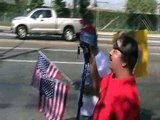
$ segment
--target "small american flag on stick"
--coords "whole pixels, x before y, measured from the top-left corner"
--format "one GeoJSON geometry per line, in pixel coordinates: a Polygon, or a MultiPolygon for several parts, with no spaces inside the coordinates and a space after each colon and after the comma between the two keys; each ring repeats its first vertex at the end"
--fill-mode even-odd
{"type": "Polygon", "coordinates": [[[39,112],[45,113],[43,114],[46,116],[47,120],[63,120],[63,117],[66,104],[67,94],[68,96],[69,85],[66,84],[59,81],[46,78],[41,78],[40,81],[40,93],[39,108],[39,112]]]}
{"type": "Polygon", "coordinates": [[[61,73],[56,65],[52,64],[48,58],[40,51],[38,53],[38,58],[35,68],[34,73],[32,79],[31,85],[35,86],[33,87],[38,87],[39,89],[40,80],[43,76],[44,77],[55,79],[59,79],[61,75],[61,73]]]}

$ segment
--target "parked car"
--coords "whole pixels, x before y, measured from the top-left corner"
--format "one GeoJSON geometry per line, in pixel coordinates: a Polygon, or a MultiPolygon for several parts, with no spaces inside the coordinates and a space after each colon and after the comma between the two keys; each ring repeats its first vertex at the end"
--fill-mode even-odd
{"type": "Polygon", "coordinates": [[[79,34],[82,27],[82,24],[83,22],[81,18],[58,18],[56,12],[56,11],[51,8],[45,8],[41,7],[43,8],[37,8],[33,10],[26,16],[22,16],[14,18],[11,23],[11,30],[16,34],[19,39],[24,39],[26,38],[28,34],[49,34],[57,34],[62,35],[62,37],[66,40],[71,41],[79,34]]]}

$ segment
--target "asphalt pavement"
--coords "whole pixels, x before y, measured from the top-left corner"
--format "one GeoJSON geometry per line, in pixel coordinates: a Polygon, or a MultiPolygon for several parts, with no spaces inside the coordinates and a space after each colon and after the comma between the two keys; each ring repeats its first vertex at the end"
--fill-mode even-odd
{"type": "MultiPolygon", "coordinates": [[[[160,111],[158,111],[159,109],[159,98],[153,101],[157,101],[153,103],[152,102],[152,98],[150,99],[149,100],[147,96],[152,96],[154,100],[156,98],[155,96],[159,95],[159,82],[157,79],[156,83],[150,82],[150,80],[154,79],[154,76],[151,75],[154,73],[149,73],[151,74],[149,78],[148,78],[144,81],[138,81],[138,82],[141,87],[140,90],[143,92],[141,93],[143,96],[143,104],[142,104],[145,109],[144,108],[142,112],[143,118],[143,120],[156,120],[160,120],[160,111]],[[145,108],[151,108],[149,107],[156,109],[157,109],[157,112],[155,113],[151,113],[153,112],[148,109],[145,108]],[[146,99],[148,100],[145,100],[146,99]],[[151,118],[152,116],[152,119],[151,118]]],[[[0,26],[0,32],[10,32],[10,27],[6,26],[0,26]]],[[[150,34],[147,36],[154,38],[157,38],[156,40],[160,43],[160,39],[159,41],[160,35],[158,34],[150,34]]],[[[112,36],[115,32],[98,32],[98,35],[108,35],[112,36]]],[[[153,69],[155,68],[154,66],[150,66],[150,68],[153,67],[152,70],[152,72],[157,72],[157,74],[159,70],[157,69],[158,70],[153,69]]],[[[39,119],[43,119],[43,116],[40,116],[42,115],[37,113],[36,116],[39,116],[39,119]]],[[[74,97],[76,96],[77,92],[72,90],[72,93],[74,97]]],[[[67,111],[67,116],[71,116],[69,115],[74,113],[70,113],[74,111],[67,111]]],[[[66,120],[72,120],[75,118],[69,118],[66,120]]],[[[71,100],[69,105],[74,103],[71,100]]],[[[10,113],[15,114],[15,110],[14,112],[10,112],[10,113]]],[[[156,66],[158,65],[158,61],[157,64],[154,65],[156,66]]],[[[3,118],[3,115],[1,115],[2,117],[0,118],[3,118]]],[[[5,111],[3,112],[7,112],[9,111],[5,111]]],[[[26,89],[25,87],[24,92],[26,89]]],[[[3,86],[2,84],[1,87],[3,86]]],[[[151,39],[153,40],[155,39],[151,39]]],[[[74,99],[76,99],[75,97],[74,99]]],[[[33,112],[32,110],[31,112],[33,112]]],[[[24,112],[25,114],[25,111],[24,112]]]]}

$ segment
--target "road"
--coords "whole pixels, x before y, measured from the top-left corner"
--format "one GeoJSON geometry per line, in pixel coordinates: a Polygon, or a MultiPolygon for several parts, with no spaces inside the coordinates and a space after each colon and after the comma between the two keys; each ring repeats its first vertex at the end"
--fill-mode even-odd
{"type": "MultiPolygon", "coordinates": [[[[40,40],[36,38],[23,41],[15,38],[9,35],[5,36],[2,35],[0,39],[0,53],[1,57],[0,66],[1,66],[0,73],[1,77],[0,78],[0,114],[2,120],[45,120],[43,114],[39,113],[37,108],[38,106],[38,90],[29,85],[32,78],[33,70],[35,66],[37,58],[37,52],[34,51],[30,53],[27,51],[37,50],[41,48],[49,48],[42,50],[48,57],[52,62],[56,64],[59,69],[65,74],[64,80],[68,81],[71,83],[76,81],[81,80],[82,63],[82,53],[77,59],[77,50],[78,42],[66,42],[62,40],[58,39],[46,39],[44,38],[40,40]],[[15,45],[18,48],[12,49],[15,45]]],[[[137,78],[137,82],[140,93],[141,98],[141,102],[142,114],[143,120],[160,120],[160,95],[159,97],[160,87],[159,89],[160,83],[159,79],[160,77],[159,71],[160,62],[159,64],[160,58],[160,47],[156,45],[152,46],[149,46],[149,64],[148,68],[149,74],[147,77],[141,78],[137,78]]],[[[70,87],[69,95],[67,101],[67,105],[65,113],[65,120],[71,120],[76,116],[77,102],[77,96],[80,90],[76,90],[70,87]]],[[[104,44],[104,41],[99,41],[99,45],[101,49],[105,50],[107,53],[111,48],[111,44],[104,44]]]]}
{"type": "MultiPolygon", "coordinates": [[[[104,43],[108,42],[106,43],[111,43],[112,35],[115,33],[98,33],[98,38],[100,42],[104,42],[104,43]]],[[[160,40],[160,35],[153,35],[149,34],[148,37],[148,44],[151,45],[156,45],[160,46],[160,42],[159,38],[160,40]]],[[[4,39],[8,39],[12,38],[11,39],[16,37],[16,35],[10,32],[12,31],[8,30],[7,31],[1,32],[0,31],[0,36],[4,39]]],[[[49,36],[45,37],[47,36],[41,37],[43,36],[39,37],[36,37],[38,36],[34,37],[33,36],[28,38],[29,39],[40,39],[44,40],[42,39],[53,40],[58,40],[56,39],[61,40],[60,36],[51,36],[47,37],[49,36]]]]}

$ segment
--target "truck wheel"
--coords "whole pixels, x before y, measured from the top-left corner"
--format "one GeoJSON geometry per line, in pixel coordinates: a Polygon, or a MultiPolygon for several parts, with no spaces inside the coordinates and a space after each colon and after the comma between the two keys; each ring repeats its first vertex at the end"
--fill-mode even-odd
{"type": "Polygon", "coordinates": [[[63,33],[63,38],[68,41],[73,41],[75,37],[75,36],[73,28],[69,27],[65,29],[63,33]]]}
{"type": "Polygon", "coordinates": [[[27,35],[27,30],[25,26],[21,25],[22,26],[18,26],[17,29],[17,37],[20,39],[25,39],[27,35]]]}

